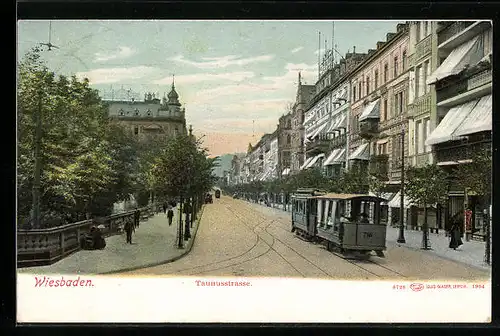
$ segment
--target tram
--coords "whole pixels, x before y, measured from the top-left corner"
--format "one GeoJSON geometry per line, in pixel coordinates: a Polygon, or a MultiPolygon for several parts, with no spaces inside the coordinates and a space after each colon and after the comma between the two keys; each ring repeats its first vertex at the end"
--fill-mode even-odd
{"type": "Polygon", "coordinates": [[[302,190],[292,196],[292,231],[309,241],[325,243],[328,250],[336,250],[346,257],[350,256],[364,258],[369,257],[372,251],[379,257],[384,257],[383,251],[386,250],[386,234],[387,224],[381,220],[381,203],[387,201],[382,198],[365,194],[338,194],[315,191],[307,192],[302,190]]]}

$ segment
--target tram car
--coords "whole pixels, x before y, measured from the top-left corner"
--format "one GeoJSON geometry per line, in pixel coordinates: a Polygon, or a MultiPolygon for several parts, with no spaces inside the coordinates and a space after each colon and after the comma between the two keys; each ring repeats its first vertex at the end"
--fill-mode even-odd
{"type": "Polygon", "coordinates": [[[220,198],[221,194],[221,193],[220,189],[216,189],[218,190],[215,190],[215,196],[216,198],[220,198]]]}
{"type": "Polygon", "coordinates": [[[301,191],[292,196],[292,231],[306,240],[324,243],[329,251],[336,250],[346,257],[364,258],[369,257],[372,251],[379,257],[384,257],[383,251],[386,250],[386,234],[387,224],[381,220],[381,203],[387,201],[382,198],[365,194],[341,194],[327,193],[314,190],[307,192],[301,191]]]}

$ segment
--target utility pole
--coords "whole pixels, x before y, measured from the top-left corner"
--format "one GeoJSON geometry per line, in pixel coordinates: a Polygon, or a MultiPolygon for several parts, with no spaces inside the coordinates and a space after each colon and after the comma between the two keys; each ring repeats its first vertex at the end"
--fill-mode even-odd
{"type": "Polygon", "coordinates": [[[401,175],[400,198],[400,219],[399,236],[397,240],[398,243],[406,243],[404,235],[404,214],[405,210],[404,205],[404,181],[405,177],[404,150],[404,144],[405,132],[404,125],[401,134],[401,175]]]}
{"type": "Polygon", "coordinates": [[[40,206],[40,196],[42,165],[41,151],[42,133],[42,105],[43,91],[40,86],[38,94],[38,107],[35,113],[35,126],[34,157],[35,161],[34,170],[34,177],[33,182],[32,193],[33,201],[32,208],[31,229],[39,229],[41,226],[41,221],[40,217],[41,213],[40,206]]]}

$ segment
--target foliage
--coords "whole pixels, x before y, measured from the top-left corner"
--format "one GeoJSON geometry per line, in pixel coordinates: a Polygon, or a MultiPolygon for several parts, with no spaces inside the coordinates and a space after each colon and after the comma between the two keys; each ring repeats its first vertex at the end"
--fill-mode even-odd
{"type": "Polygon", "coordinates": [[[492,180],[492,159],[490,151],[480,151],[472,155],[472,162],[470,163],[458,165],[454,173],[456,178],[462,187],[463,186],[469,194],[475,194],[483,198],[487,204],[491,194],[492,180]]]}
{"type": "Polygon", "coordinates": [[[181,135],[170,140],[161,150],[160,154],[156,156],[151,167],[152,184],[155,191],[161,195],[169,197],[186,197],[199,195],[210,190],[218,178],[213,173],[213,169],[216,163],[217,158],[207,158],[207,149],[201,148],[201,141],[187,135],[181,135]]]}
{"type": "Polygon", "coordinates": [[[97,91],[91,88],[87,79],[80,81],[75,77],[57,76],[47,68],[40,58],[40,50],[34,49],[19,63],[18,72],[18,214],[21,223],[28,221],[30,211],[32,204],[31,192],[35,160],[33,151],[35,140],[36,116],[40,114],[42,126],[41,155],[42,170],[41,183],[41,197],[42,225],[50,226],[83,219],[89,214],[103,215],[109,213],[113,203],[127,198],[135,183],[133,174],[136,164],[134,160],[137,149],[135,142],[121,128],[113,126],[107,118],[107,109],[105,104],[101,102],[97,91]]]}
{"type": "Polygon", "coordinates": [[[353,167],[353,168],[347,171],[343,171],[340,176],[337,186],[339,190],[339,192],[344,193],[364,194],[368,193],[370,184],[369,180],[368,175],[364,170],[357,167],[353,167]]]}
{"type": "Polygon", "coordinates": [[[446,172],[438,166],[429,164],[422,167],[410,167],[406,170],[405,189],[405,193],[414,203],[426,206],[431,204],[443,202],[446,198],[448,185],[446,172]]]}

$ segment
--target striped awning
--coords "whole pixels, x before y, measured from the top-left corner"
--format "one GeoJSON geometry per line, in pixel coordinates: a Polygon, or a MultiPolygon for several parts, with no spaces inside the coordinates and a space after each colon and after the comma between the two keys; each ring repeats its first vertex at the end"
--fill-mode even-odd
{"type": "Polygon", "coordinates": [[[368,143],[366,143],[361,145],[350,155],[349,159],[352,160],[369,160],[368,145],[368,143]]]}

